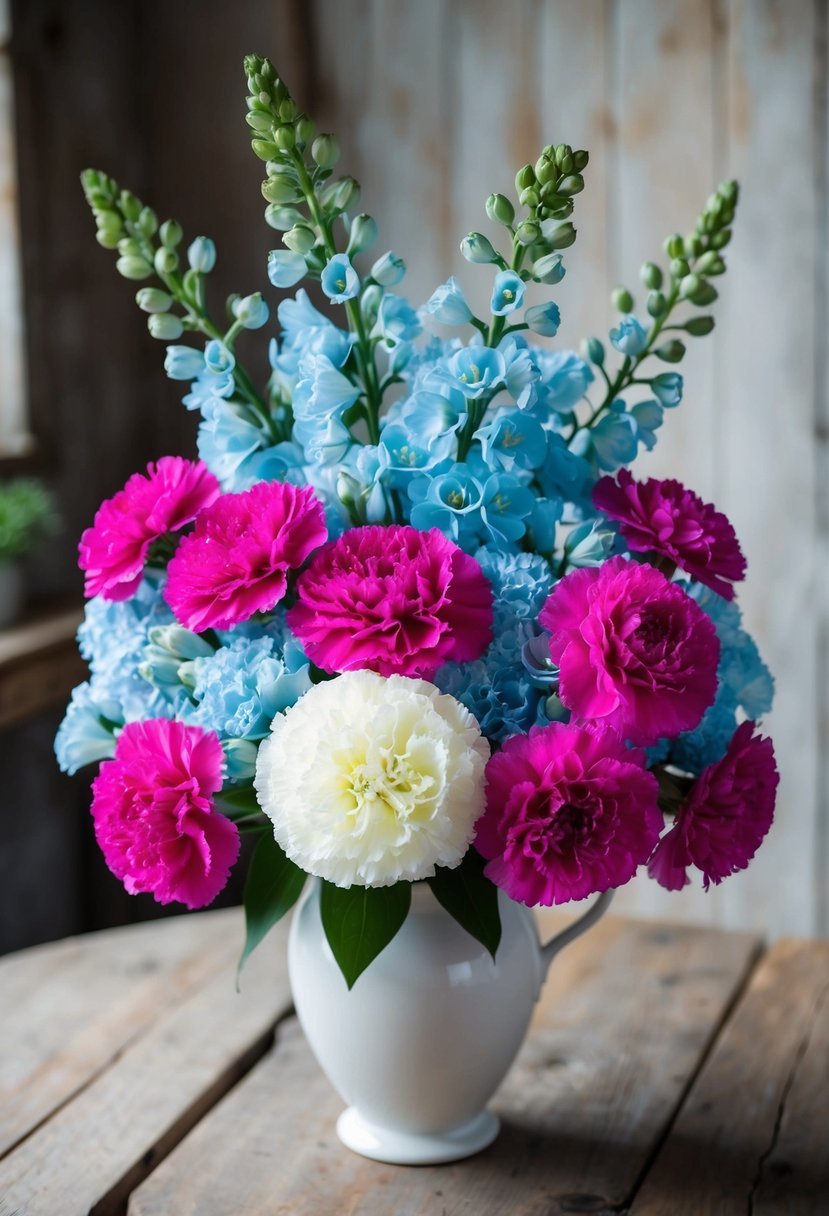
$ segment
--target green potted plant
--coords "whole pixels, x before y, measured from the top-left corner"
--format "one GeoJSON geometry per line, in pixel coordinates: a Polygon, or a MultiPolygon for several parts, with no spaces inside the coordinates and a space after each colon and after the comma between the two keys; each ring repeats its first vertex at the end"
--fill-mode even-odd
{"type": "Polygon", "coordinates": [[[0,484],[0,627],[7,627],[18,617],[23,597],[23,574],[20,560],[57,527],[57,516],[52,497],[42,484],[35,479],[19,478],[0,484]]]}

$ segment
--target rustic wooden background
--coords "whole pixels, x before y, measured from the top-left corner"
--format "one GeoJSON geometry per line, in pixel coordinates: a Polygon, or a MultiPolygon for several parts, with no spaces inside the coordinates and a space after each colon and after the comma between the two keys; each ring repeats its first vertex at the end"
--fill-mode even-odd
{"type": "MultiPolygon", "coordinates": [[[[483,201],[492,189],[510,190],[515,168],[552,140],[590,148],[587,188],[578,201],[579,242],[566,256],[569,274],[559,291],[565,344],[608,328],[608,290],[621,279],[633,287],[641,260],[658,255],[667,232],[688,230],[712,186],[727,175],[740,178],[743,194],[713,338],[696,343],[685,363],[686,401],[668,420],[655,453],[639,462],[641,474],[672,472],[730,514],[751,563],[741,603],[778,681],[777,707],[770,721],[783,773],[777,823],[752,869],[706,894],[696,889],[669,897],[642,880],[619,896],[624,910],[778,933],[829,932],[827,792],[827,525],[829,518],[827,363],[827,2],[821,0],[398,0],[141,0],[21,0],[12,7],[32,423],[65,508],[68,529],[35,573],[44,590],[78,587],[71,544],[99,501],[147,458],[193,446],[193,423],[160,370],[162,348],[147,337],[130,289],[95,243],[76,178],[87,163],[106,168],[159,208],[218,240],[220,291],[260,288],[273,235],[261,221],[257,166],[250,156],[245,130],[241,57],[251,49],[272,55],[302,103],[341,138],[344,164],[363,182],[363,204],[380,221],[384,242],[408,258],[410,295],[419,302],[452,271],[461,274],[473,297],[486,292],[486,273],[462,262],[456,244],[465,231],[484,224],[483,201]]],[[[86,857],[85,781],[70,783],[48,769],[49,721],[0,741],[0,779],[7,792],[0,831],[28,855],[5,864],[16,909],[40,895],[42,839],[62,833],[70,850],[86,857]],[[18,758],[33,739],[44,757],[29,777],[18,758]]],[[[41,937],[128,914],[95,858],[62,883],[61,910],[42,915],[41,937]]]]}

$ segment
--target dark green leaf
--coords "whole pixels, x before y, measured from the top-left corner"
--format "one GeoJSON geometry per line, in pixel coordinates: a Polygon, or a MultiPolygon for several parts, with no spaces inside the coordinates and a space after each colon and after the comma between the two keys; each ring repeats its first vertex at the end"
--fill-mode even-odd
{"type": "Polygon", "coordinates": [[[457,868],[449,870],[444,867],[437,867],[435,877],[427,880],[435,896],[447,912],[469,933],[487,949],[494,959],[501,937],[501,925],[498,904],[498,890],[483,872],[486,863],[474,849],[470,848],[457,868]]]}
{"type": "Polygon", "coordinates": [[[320,908],[323,927],[335,958],[350,990],[361,974],[393,939],[405,920],[411,902],[411,883],[402,881],[390,887],[374,888],[355,886],[348,889],[339,888],[328,882],[323,882],[320,908]]]}
{"type": "Polygon", "coordinates": [[[271,929],[295,904],[304,886],[306,874],[288,858],[268,831],[258,842],[252,857],[245,885],[243,898],[246,924],[246,939],[238,967],[239,973],[251,953],[271,929]]]}
{"type": "Polygon", "coordinates": [[[218,807],[227,811],[232,817],[237,812],[255,813],[261,810],[258,803],[255,790],[252,784],[229,786],[224,789],[217,795],[215,800],[218,807]]]}

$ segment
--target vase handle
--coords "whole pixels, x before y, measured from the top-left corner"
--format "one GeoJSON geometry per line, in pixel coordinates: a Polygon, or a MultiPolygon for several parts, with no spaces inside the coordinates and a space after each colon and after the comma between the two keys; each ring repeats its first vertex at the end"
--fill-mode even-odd
{"type": "Polygon", "coordinates": [[[599,895],[595,901],[585,913],[574,922],[568,926],[540,948],[542,973],[541,982],[545,980],[551,963],[555,957],[562,949],[581,935],[595,924],[605,913],[609,907],[615,893],[615,889],[609,889],[599,895]]]}

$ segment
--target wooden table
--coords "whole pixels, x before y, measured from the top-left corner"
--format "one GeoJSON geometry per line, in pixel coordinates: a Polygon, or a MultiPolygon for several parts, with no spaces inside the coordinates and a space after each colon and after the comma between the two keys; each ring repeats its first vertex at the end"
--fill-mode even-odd
{"type": "Polygon", "coordinates": [[[628,1213],[632,1216],[829,1214],[829,942],[781,942],[765,953],[754,936],[607,919],[557,959],[520,1059],[494,1101],[505,1126],[495,1146],[473,1159],[450,1166],[409,1168],[378,1165],[348,1153],[335,1138],[334,1122],[341,1105],[318,1069],[291,1014],[282,926],[253,958],[237,996],[233,970],[242,934],[236,909],[178,918],[48,945],[0,960],[3,1053],[0,1065],[0,1216],[67,1216],[129,1212],[130,1216],[495,1216],[553,1216],[558,1213],[628,1213]]]}

